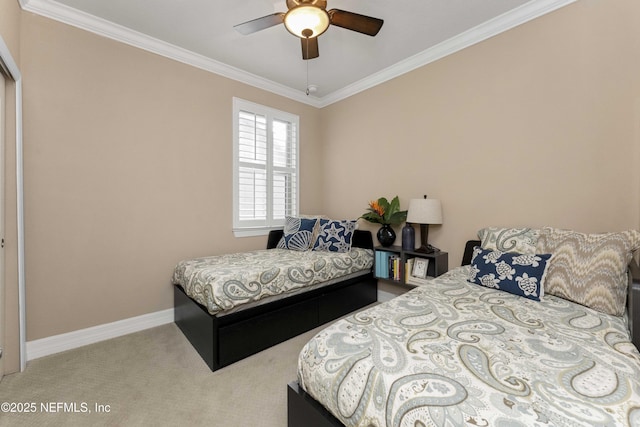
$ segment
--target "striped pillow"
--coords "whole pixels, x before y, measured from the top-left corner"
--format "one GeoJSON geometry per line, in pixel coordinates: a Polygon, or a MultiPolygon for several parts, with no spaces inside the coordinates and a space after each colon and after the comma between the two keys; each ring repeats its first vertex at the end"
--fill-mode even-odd
{"type": "Polygon", "coordinates": [[[596,234],[588,234],[546,227],[541,230],[537,245],[537,253],[551,253],[545,284],[545,293],[555,295],[604,313],[620,316],[624,314],[628,282],[627,267],[635,250],[640,247],[640,232],[633,230],[619,232],[596,234]]]}

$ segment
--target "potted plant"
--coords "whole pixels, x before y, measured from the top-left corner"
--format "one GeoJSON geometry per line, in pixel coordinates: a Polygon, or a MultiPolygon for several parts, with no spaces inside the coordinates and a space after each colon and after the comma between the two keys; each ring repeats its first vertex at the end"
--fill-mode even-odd
{"type": "Polygon", "coordinates": [[[400,211],[400,205],[398,196],[395,196],[390,202],[384,197],[369,202],[369,207],[366,213],[360,217],[369,222],[380,224],[383,226],[377,231],[377,238],[381,245],[385,247],[391,246],[395,240],[396,236],[395,232],[391,226],[400,224],[406,220],[407,214],[406,210],[400,211]]]}

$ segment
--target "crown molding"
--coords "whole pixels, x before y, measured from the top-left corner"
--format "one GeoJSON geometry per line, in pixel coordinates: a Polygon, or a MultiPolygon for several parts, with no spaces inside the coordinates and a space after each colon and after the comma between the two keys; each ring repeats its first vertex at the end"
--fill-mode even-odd
{"type": "Polygon", "coordinates": [[[19,0],[23,10],[37,14],[87,31],[107,38],[133,46],[188,65],[280,95],[319,108],[318,98],[306,96],[303,92],[272,81],[193,52],[155,38],[51,0],[19,0]]]}
{"type": "Polygon", "coordinates": [[[347,98],[356,94],[431,63],[466,48],[520,25],[572,3],[578,0],[537,0],[525,4],[521,6],[451,38],[415,55],[334,92],[320,99],[320,108],[324,107],[347,98]]]}
{"type": "Polygon", "coordinates": [[[53,0],[19,0],[22,9],[153,53],[181,62],[302,103],[318,108],[322,108],[438,60],[501,33],[572,3],[578,0],[534,0],[445,41],[435,46],[347,86],[321,98],[307,95],[300,91],[253,74],[138,32],[59,3],[53,0]]]}

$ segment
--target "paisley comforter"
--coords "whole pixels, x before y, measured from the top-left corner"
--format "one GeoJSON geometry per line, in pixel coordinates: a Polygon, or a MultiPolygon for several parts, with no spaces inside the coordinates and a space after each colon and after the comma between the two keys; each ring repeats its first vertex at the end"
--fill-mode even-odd
{"type": "Polygon", "coordinates": [[[553,296],[546,296],[539,302],[466,282],[469,266],[457,268],[425,285],[385,303],[360,312],[337,322],[322,331],[306,344],[299,357],[298,380],[302,388],[348,426],[640,426],[640,354],[631,343],[623,318],[607,315],[553,296]]]}
{"type": "Polygon", "coordinates": [[[322,251],[296,251],[284,249],[270,249],[208,257],[182,261],[175,267],[172,282],[181,286],[189,297],[205,307],[213,315],[224,312],[230,312],[237,308],[251,303],[260,302],[270,297],[287,295],[325,282],[330,283],[354,274],[370,272],[373,264],[373,250],[353,247],[349,252],[341,253],[322,251]]]}

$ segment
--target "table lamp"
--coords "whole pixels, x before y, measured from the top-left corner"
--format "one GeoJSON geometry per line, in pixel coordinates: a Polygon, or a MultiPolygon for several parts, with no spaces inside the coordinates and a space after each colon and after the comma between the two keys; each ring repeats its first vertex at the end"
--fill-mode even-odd
{"type": "Polygon", "coordinates": [[[411,199],[409,205],[406,223],[415,223],[420,225],[420,232],[421,246],[415,252],[432,253],[440,250],[428,244],[428,230],[429,224],[442,224],[442,209],[440,201],[436,199],[428,199],[426,194],[423,199],[411,199]]]}

